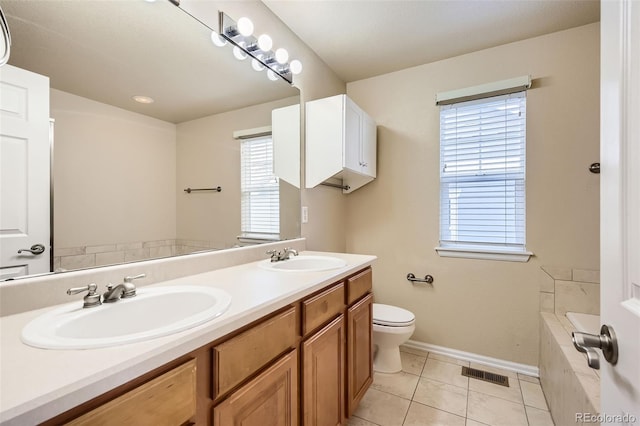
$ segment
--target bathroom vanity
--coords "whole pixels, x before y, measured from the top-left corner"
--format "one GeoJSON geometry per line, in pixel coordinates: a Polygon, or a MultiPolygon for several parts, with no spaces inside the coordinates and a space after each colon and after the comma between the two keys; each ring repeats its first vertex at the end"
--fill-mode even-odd
{"type": "Polygon", "coordinates": [[[321,272],[275,271],[261,268],[254,262],[159,283],[153,286],[209,285],[223,289],[233,296],[228,312],[206,324],[176,334],[138,343],[92,350],[45,350],[29,347],[19,342],[20,328],[47,309],[26,312],[2,318],[3,393],[2,424],[86,424],[225,425],[238,423],[268,425],[341,424],[351,415],[372,381],[372,274],[370,266],[375,256],[332,254],[348,263],[345,267],[321,272]],[[7,372],[8,358],[14,366],[7,372]]]}

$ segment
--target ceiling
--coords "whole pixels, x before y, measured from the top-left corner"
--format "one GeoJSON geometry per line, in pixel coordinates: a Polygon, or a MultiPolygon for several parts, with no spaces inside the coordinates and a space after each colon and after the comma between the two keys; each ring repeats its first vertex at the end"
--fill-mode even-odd
{"type": "Polygon", "coordinates": [[[49,76],[52,88],[174,123],[178,123],[210,115],[298,95],[299,91],[283,81],[272,82],[268,80],[265,72],[255,72],[247,61],[241,62],[235,59],[229,46],[215,47],[211,41],[211,29],[168,1],[112,0],[53,1],[49,0],[0,0],[0,5],[7,18],[12,40],[9,64],[41,74],[49,76]],[[152,97],[156,102],[147,105],[133,102],[134,94],[152,97]]]}
{"type": "Polygon", "coordinates": [[[355,81],[508,43],[600,21],[600,2],[596,0],[398,0],[389,1],[338,0],[262,0],[265,4],[345,82],[355,81]]]}

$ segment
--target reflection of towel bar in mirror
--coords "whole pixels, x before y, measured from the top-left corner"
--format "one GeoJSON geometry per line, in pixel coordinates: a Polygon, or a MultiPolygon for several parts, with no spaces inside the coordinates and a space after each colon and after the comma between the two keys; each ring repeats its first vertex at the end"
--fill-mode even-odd
{"type": "Polygon", "coordinates": [[[210,191],[221,192],[222,190],[223,189],[219,186],[218,186],[214,188],[188,188],[184,189],[184,192],[189,193],[197,191],[210,191]]]}

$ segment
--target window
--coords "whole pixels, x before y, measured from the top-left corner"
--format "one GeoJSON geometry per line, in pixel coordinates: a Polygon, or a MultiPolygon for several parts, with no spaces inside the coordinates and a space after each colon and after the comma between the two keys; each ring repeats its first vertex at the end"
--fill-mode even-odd
{"type": "Polygon", "coordinates": [[[525,251],[525,147],[526,125],[526,91],[504,95],[441,106],[440,115],[440,245],[437,249],[440,255],[448,256],[490,258],[505,260],[526,261],[531,254],[525,251]]]}
{"type": "Polygon", "coordinates": [[[273,144],[271,135],[242,140],[241,145],[241,227],[242,237],[257,239],[279,239],[279,183],[273,172],[273,144]]]}

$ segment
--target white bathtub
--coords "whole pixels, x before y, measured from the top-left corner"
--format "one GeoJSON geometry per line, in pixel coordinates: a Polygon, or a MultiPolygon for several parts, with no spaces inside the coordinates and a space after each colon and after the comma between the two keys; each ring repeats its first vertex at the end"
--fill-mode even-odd
{"type": "Polygon", "coordinates": [[[591,314],[568,312],[567,311],[566,316],[569,320],[576,328],[579,331],[594,334],[600,334],[600,316],[591,314]]]}

